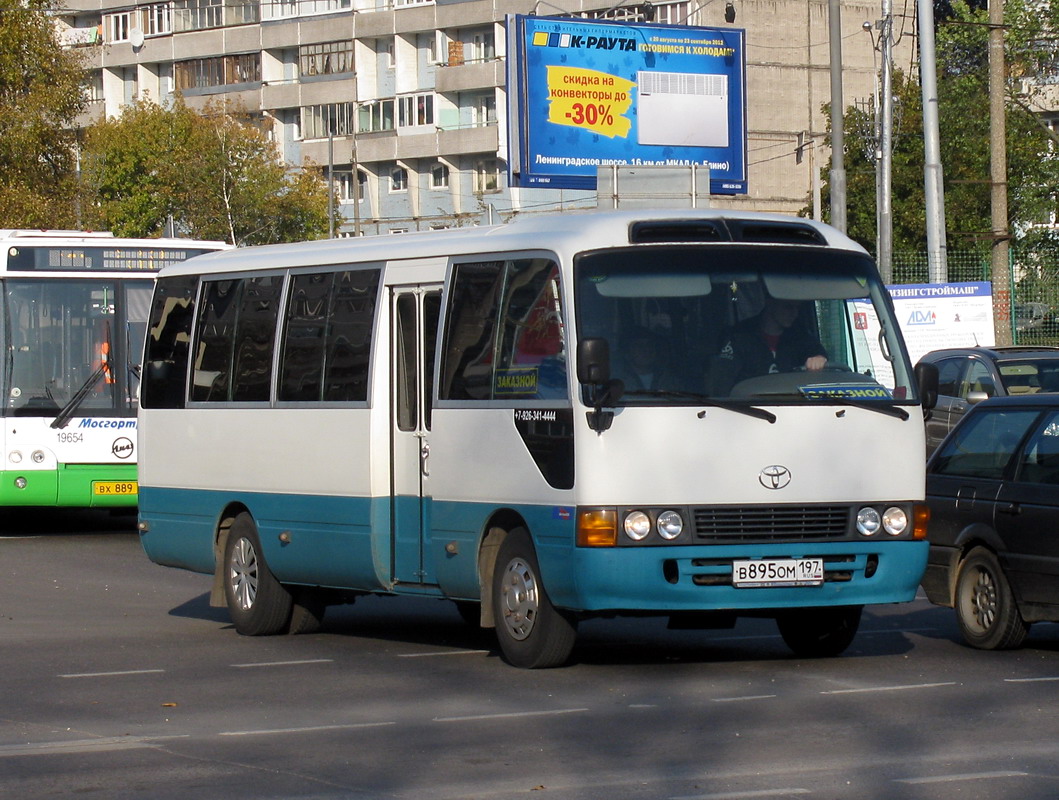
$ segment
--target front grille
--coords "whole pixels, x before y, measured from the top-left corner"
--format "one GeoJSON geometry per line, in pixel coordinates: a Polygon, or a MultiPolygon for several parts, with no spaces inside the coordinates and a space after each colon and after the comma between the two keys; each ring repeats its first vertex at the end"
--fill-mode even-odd
{"type": "Polygon", "coordinates": [[[843,539],[848,537],[850,529],[850,506],[809,505],[805,506],[750,506],[722,507],[712,506],[693,509],[695,542],[701,543],[797,541],[843,539]]]}

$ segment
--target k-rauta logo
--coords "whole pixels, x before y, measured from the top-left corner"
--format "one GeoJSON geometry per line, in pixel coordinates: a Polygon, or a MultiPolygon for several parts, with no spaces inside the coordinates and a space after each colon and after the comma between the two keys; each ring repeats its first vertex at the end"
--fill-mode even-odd
{"type": "Polygon", "coordinates": [[[112,444],[112,454],[116,457],[122,459],[127,459],[132,456],[134,449],[134,444],[131,439],[124,437],[118,437],[112,444]]]}
{"type": "Polygon", "coordinates": [[[770,465],[761,470],[758,477],[761,485],[768,489],[777,490],[785,488],[791,482],[791,473],[787,468],[781,465],[770,465]]]}

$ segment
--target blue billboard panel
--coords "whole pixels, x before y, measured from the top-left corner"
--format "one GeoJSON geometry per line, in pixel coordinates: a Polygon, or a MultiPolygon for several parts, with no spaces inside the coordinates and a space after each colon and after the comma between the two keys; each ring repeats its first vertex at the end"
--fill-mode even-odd
{"type": "Polygon", "coordinates": [[[516,15],[509,18],[509,42],[514,43],[514,58],[509,61],[508,93],[513,100],[509,166],[511,186],[595,189],[597,166],[705,166],[709,169],[712,194],[746,194],[745,33],[740,29],[619,23],[575,19],[516,15]]]}

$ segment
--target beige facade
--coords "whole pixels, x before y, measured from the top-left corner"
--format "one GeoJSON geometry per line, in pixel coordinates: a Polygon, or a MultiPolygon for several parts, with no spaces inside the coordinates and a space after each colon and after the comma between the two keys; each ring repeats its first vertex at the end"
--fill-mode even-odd
{"type": "MultiPolygon", "coordinates": [[[[474,224],[511,215],[595,205],[593,192],[508,187],[506,173],[508,146],[505,20],[507,14],[580,15],[637,20],[643,6],[574,0],[440,0],[404,3],[393,0],[173,0],[135,4],[118,0],[67,0],[60,26],[65,43],[80,50],[92,71],[91,106],[83,121],[120,113],[122,106],[144,95],[162,103],[179,91],[193,108],[230,100],[267,119],[284,158],[292,164],[330,165],[342,197],[343,231],[369,233],[474,224]]],[[[743,28],[746,32],[748,195],[713,197],[713,205],[795,214],[811,202],[814,178],[827,164],[825,105],[830,102],[831,55],[827,0],[708,0],[655,4],[655,22],[743,28]],[[725,22],[726,4],[735,10],[735,22],[725,22]]],[[[879,61],[874,24],[881,14],[878,3],[842,0],[844,105],[873,95],[879,61]]],[[[915,52],[911,18],[895,18],[895,64],[909,66],[915,52]]]]}

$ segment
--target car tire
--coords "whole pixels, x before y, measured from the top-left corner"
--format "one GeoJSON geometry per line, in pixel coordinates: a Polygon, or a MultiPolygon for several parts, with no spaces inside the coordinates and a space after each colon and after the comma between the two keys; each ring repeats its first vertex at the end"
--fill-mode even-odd
{"type": "Polygon", "coordinates": [[[791,610],[777,617],[777,626],[784,641],[797,657],[810,658],[835,657],[845,651],[852,642],[858,629],[862,612],[862,606],[842,606],[791,610]]]}
{"type": "Polygon", "coordinates": [[[273,575],[265,562],[255,523],[249,513],[243,512],[236,517],[230,529],[224,550],[224,587],[226,602],[236,631],[243,635],[253,636],[279,634],[288,630],[292,612],[292,597],[273,575]]]}
{"type": "Polygon", "coordinates": [[[510,531],[500,546],[494,571],[492,587],[497,639],[504,658],[513,666],[532,669],[560,666],[568,660],[576,639],[577,619],[570,613],[555,608],[550,602],[541,579],[539,564],[528,532],[521,528],[510,531]]]}
{"type": "Polygon", "coordinates": [[[1025,638],[1029,627],[1020,614],[1011,588],[995,555],[985,548],[976,547],[962,560],[958,568],[954,601],[960,631],[966,642],[974,648],[993,650],[1018,648],[1025,638]]]}

